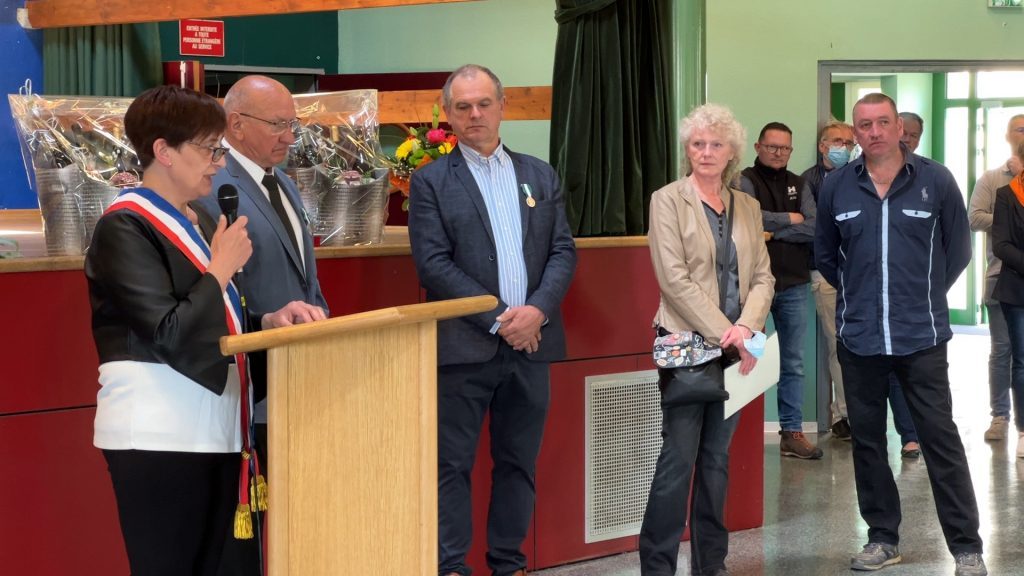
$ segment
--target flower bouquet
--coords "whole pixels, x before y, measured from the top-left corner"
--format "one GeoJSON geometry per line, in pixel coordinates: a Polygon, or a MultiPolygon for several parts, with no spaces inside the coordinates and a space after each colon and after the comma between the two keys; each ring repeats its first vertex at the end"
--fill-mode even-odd
{"type": "Polygon", "coordinates": [[[414,171],[450,152],[458,142],[455,135],[439,127],[439,106],[435,103],[432,110],[432,121],[430,127],[409,128],[409,135],[396,150],[395,156],[388,159],[392,171],[390,181],[393,187],[401,192],[405,198],[402,205],[403,210],[408,211],[410,179],[414,171]]]}

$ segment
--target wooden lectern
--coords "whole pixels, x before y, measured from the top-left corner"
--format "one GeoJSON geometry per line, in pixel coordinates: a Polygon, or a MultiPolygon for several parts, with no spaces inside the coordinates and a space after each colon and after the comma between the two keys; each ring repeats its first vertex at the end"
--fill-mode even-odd
{"type": "Polygon", "coordinates": [[[269,469],[268,574],[275,576],[330,576],[345,574],[423,575],[437,573],[436,321],[492,310],[498,304],[494,296],[479,297],[395,307],[306,324],[223,338],[220,347],[224,354],[268,350],[269,469]]]}

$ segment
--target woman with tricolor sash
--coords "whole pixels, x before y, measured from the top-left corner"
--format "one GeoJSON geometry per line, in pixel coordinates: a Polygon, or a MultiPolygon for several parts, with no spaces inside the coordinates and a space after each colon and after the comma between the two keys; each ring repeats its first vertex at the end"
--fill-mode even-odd
{"type": "MultiPolygon", "coordinates": [[[[85,265],[93,316],[93,334],[100,362],[94,444],[103,451],[110,472],[132,575],[216,575],[225,539],[234,527],[235,537],[252,537],[251,512],[265,507],[265,486],[251,450],[251,403],[244,357],[222,357],[217,343],[222,336],[243,332],[244,312],[233,278],[253,253],[244,216],[229,226],[222,215],[217,223],[190,202],[211,193],[213,175],[225,164],[221,138],[226,125],[224,111],[212,97],[175,86],[160,86],[138,96],[125,113],[125,128],[144,170],[141,186],[122,191],[97,223],[85,265]]],[[[253,322],[253,326],[274,327],[285,309],[253,322]]]]}

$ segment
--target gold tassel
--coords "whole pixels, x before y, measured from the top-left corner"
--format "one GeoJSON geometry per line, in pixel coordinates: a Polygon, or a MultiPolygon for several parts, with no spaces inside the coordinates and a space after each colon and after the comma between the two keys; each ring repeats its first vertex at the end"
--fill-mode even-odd
{"type": "Polygon", "coordinates": [[[251,539],[254,537],[250,507],[248,504],[239,503],[237,506],[234,521],[234,537],[241,540],[246,539],[251,539]]]}
{"type": "Polygon", "coordinates": [[[258,511],[266,511],[268,508],[268,489],[266,481],[263,475],[261,474],[256,476],[256,495],[255,502],[258,511]]]}

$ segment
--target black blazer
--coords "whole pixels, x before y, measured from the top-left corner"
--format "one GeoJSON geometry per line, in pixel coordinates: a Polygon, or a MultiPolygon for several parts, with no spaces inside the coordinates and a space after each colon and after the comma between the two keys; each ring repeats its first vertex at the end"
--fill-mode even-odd
{"type": "Polygon", "coordinates": [[[1008,185],[997,190],[993,213],[993,221],[991,231],[993,246],[993,254],[1003,262],[992,296],[995,300],[1014,305],[1024,305],[1024,208],[1008,185]]]}
{"type": "MultiPolygon", "coordinates": [[[[507,308],[500,295],[494,236],[484,199],[461,153],[461,146],[457,146],[451,153],[414,172],[410,187],[409,234],[413,257],[421,285],[425,288],[428,301],[433,301],[490,294],[500,299],[495,310],[471,316],[440,322],[438,326],[439,365],[486,362],[495,356],[501,337],[489,332],[497,316],[507,308]]],[[[542,329],[542,340],[536,353],[526,355],[530,360],[548,362],[561,359],[566,353],[560,306],[570,284],[576,265],[575,245],[567,222],[560,182],[552,167],[539,159],[510,151],[506,148],[514,167],[518,184],[529,183],[537,204],[531,208],[520,198],[524,257],[527,275],[526,304],[534,305],[546,315],[547,323],[542,329]]]]}
{"type": "MultiPolygon", "coordinates": [[[[224,391],[230,359],[220,354],[218,338],[228,334],[222,292],[218,281],[210,274],[201,274],[187,258],[143,217],[124,209],[103,216],[98,222],[84,262],[92,310],[92,329],[100,363],[122,360],[163,363],[219,395],[224,391]]],[[[206,234],[210,234],[211,219],[199,209],[201,226],[206,234]]]]}

